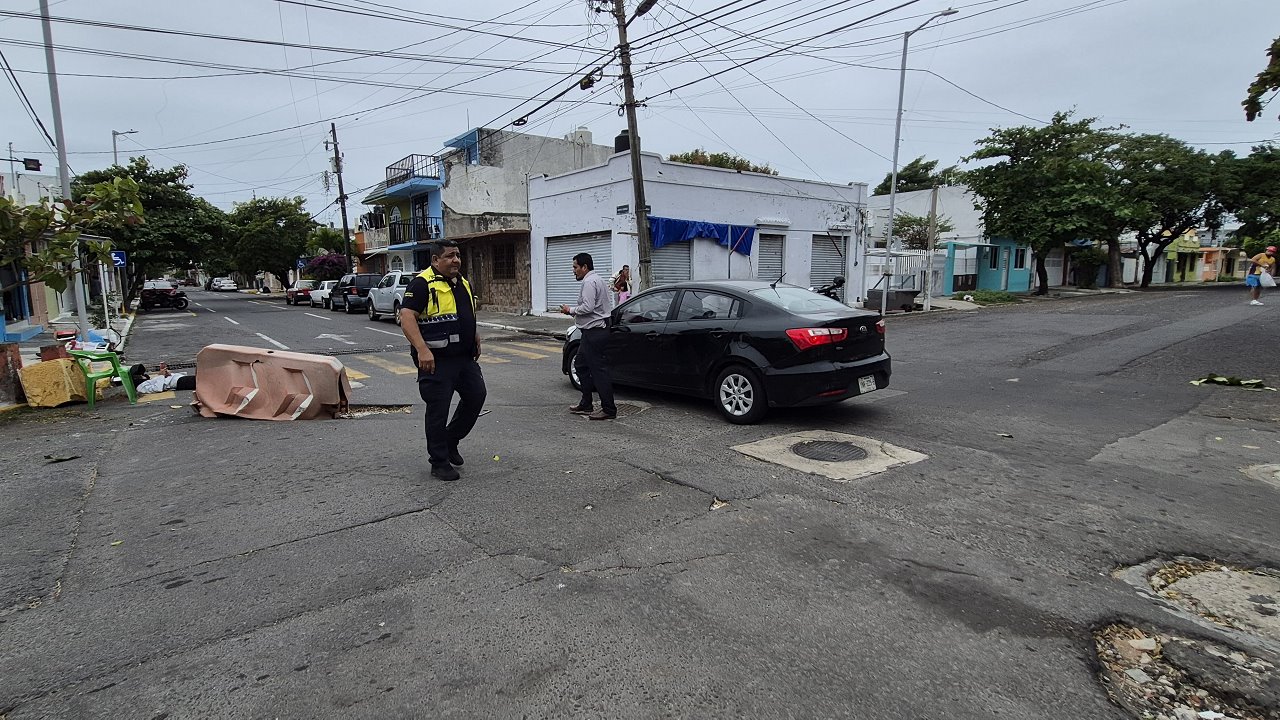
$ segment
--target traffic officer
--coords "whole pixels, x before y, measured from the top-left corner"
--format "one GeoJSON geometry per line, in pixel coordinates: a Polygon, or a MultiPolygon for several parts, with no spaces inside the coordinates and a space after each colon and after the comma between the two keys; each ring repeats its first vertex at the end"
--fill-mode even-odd
{"type": "Polygon", "coordinates": [[[486,386],[478,361],[482,349],[476,323],[476,301],[469,282],[461,274],[461,259],[457,243],[451,240],[440,240],[431,245],[431,267],[418,274],[405,289],[399,317],[401,328],[411,347],[411,357],[417,369],[420,395],[426,404],[425,431],[431,475],[443,481],[455,481],[461,476],[456,468],[465,462],[457,447],[474,427],[486,399],[486,386]],[[450,421],[449,408],[455,391],[461,398],[450,421]]]}

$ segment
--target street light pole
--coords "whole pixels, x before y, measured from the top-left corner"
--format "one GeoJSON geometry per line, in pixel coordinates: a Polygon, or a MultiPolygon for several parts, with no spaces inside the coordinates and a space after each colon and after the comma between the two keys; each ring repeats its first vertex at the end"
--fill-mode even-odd
{"type": "MultiPolygon", "coordinates": [[[[71,186],[57,78],[48,0],[40,0],[41,21],[53,118],[59,175],[63,202],[71,202],[71,186]]],[[[74,293],[77,309],[80,339],[86,342],[89,338],[89,322],[87,310],[87,300],[82,272],[81,253],[81,245],[78,238],[75,244],[75,254],[72,263],[74,293]]]]}
{"type": "Polygon", "coordinates": [[[888,217],[886,225],[885,261],[882,265],[881,316],[885,317],[887,310],[887,300],[890,282],[893,272],[893,254],[894,242],[893,233],[895,217],[900,142],[909,39],[911,35],[917,32],[937,18],[956,14],[959,11],[949,8],[930,17],[914,29],[904,33],[901,57],[899,90],[896,113],[888,217]]]}
{"type": "Polygon", "coordinates": [[[131,129],[126,131],[118,131],[112,130],[113,160],[113,165],[119,166],[118,157],[117,137],[123,135],[132,134],[138,131],[131,129]]]}

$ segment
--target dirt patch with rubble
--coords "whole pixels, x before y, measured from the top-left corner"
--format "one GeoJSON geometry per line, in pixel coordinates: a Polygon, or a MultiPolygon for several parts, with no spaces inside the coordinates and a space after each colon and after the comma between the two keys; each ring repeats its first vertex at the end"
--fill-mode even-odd
{"type": "Polygon", "coordinates": [[[1100,679],[1110,697],[1136,717],[1151,720],[1280,720],[1280,677],[1274,657],[1261,657],[1217,642],[1146,630],[1123,624],[1111,624],[1094,633],[1095,646],[1101,666],[1100,679]]]}

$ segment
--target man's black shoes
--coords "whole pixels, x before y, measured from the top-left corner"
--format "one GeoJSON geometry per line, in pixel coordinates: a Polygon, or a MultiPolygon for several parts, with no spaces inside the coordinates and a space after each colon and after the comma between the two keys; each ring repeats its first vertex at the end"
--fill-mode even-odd
{"type": "Polygon", "coordinates": [[[455,446],[450,448],[448,458],[450,463],[455,466],[461,466],[465,463],[464,459],[460,454],[458,448],[455,446]]]}
{"type": "Polygon", "coordinates": [[[461,474],[451,465],[446,464],[444,465],[433,465],[430,474],[439,480],[449,482],[458,480],[461,474]]]}

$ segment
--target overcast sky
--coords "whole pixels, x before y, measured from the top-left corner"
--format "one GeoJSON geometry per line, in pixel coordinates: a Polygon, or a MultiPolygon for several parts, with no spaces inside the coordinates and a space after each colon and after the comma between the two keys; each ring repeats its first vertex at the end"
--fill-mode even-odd
{"type": "MultiPolygon", "coordinates": [[[[1254,123],[1245,122],[1240,103],[1280,28],[1277,0],[957,0],[950,5],[942,0],[662,0],[631,27],[644,150],[666,155],[700,147],[770,164],[784,175],[841,183],[878,183],[890,169],[902,34],[950,6],[959,11],[910,36],[901,162],[922,154],[954,165],[992,127],[1035,124],[1066,108],[1141,132],[1165,133],[1207,149],[1247,152],[1251,143],[1280,138],[1280,106],[1273,105],[1254,123]]],[[[585,125],[605,145],[623,128],[616,60],[590,92],[576,89],[577,70],[606,58],[617,39],[611,16],[590,12],[587,0],[476,0],[464,3],[346,0],[222,0],[216,3],[146,0],[52,0],[53,17],[148,28],[152,31],[55,21],[52,26],[71,169],[79,173],[111,164],[111,131],[138,130],[119,139],[121,159],[145,153],[156,165],[187,164],[196,193],[225,208],[256,195],[303,195],[320,221],[338,223],[334,188],[323,187],[329,121],[336,122],[346,161],[345,183],[358,216],[360,191],[384,179],[385,166],[409,154],[436,154],[446,140],[475,126],[504,127],[567,87],[563,99],[531,114],[521,131],[558,137],[585,125]]],[[[38,14],[37,0],[7,0],[0,5],[0,48],[51,135],[53,126],[39,20],[2,14],[38,14]]],[[[17,157],[39,157],[51,173],[56,157],[6,81],[0,143],[12,142],[17,157]]]]}

